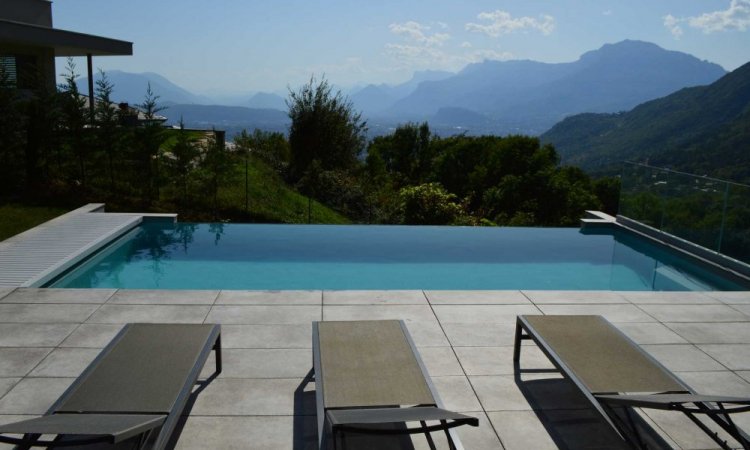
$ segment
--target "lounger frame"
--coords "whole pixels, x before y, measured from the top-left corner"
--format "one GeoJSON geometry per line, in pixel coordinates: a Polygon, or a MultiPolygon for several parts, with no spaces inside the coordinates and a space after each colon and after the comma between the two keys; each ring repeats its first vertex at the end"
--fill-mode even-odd
{"type": "MultiPolygon", "coordinates": [[[[216,374],[222,372],[221,332],[220,325],[213,326],[205,345],[201,350],[196,364],[191,369],[179,393],[172,409],[166,416],[151,449],[160,450],[166,446],[184,409],[201,372],[211,352],[215,350],[216,374]]],[[[58,408],[66,402],[80,386],[118,344],[134,324],[126,324],[110,342],[46,412],[45,416],[56,414],[58,408]]],[[[77,445],[86,445],[106,441],[109,436],[91,436],[75,440],[77,445]]],[[[149,441],[154,427],[142,431],[136,449],[145,448],[149,441]]],[[[63,447],[73,445],[71,441],[58,441],[42,445],[49,447],[63,447]]],[[[40,435],[25,435],[23,440],[32,442],[38,439],[40,435]]],[[[40,445],[27,442],[27,444],[20,444],[17,448],[22,449],[40,445]]],[[[120,414],[116,411],[109,412],[98,412],[95,414],[120,414]]],[[[86,414],[84,411],[79,414],[86,414]]]]}
{"type": "MultiPolygon", "coordinates": [[[[318,429],[318,447],[323,450],[327,444],[326,438],[331,430],[334,449],[338,448],[337,430],[332,427],[327,418],[328,409],[324,403],[324,388],[322,378],[322,370],[321,351],[319,345],[319,322],[315,321],[313,325],[312,335],[313,341],[313,368],[315,376],[316,390],[316,402],[318,429]]],[[[464,449],[454,427],[468,423],[468,422],[450,423],[441,420],[441,424],[428,427],[425,421],[420,421],[422,427],[402,430],[386,430],[360,429],[353,427],[346,427],[346,432],[355,432],[369,434],[411,434],[424,433],[431,449],[436,449],[435,445],[429,432],[444,430],[451,449],[460,450],[464,449]]],[[[435,407],[441,409],[445,409],[444,405],[418,352],[415,344],[403,320],[398,320],[401,328],[434,400],[434,405],[419,405],[414,408],[398,408],[399,405],[393,405],[394,412],[406,409],[415,409],[419,407],[435,407]]],[[[387,414],[389,408],[385,405],[381,408],[373,408],[373,414],[377,411],[387,414]]],[[[478,425],[478,420],[473,419],[477,422],[471,423],[474,427],[478,425]]]]}
{"type": "MultiPolygon", "coordinates": [[[[534,327],[528,322],[524,316],[517,316],[515,335],[513,360],[516,367],[519,367],[520,360],[521,344],[523,340],[532,340],[562,375],[566,379],[573,383],[605,421],[632,447],[638,449],[648,449],[635,426],[629,407],[624,407],[627,421],[615,413],[612,405],[608,404],[607,400],[599,397],[609,395],[618,396],[619,392],[597,393],[592,393],[545,340],[536,333],[534,327]]],[[[663,408],[682,412],[719,445],[726,450],[733,449],[727,442],[720,438],[718,434],[697,418],[694,414],[703,414],[710,418],[725,431],[740,442],[745,449],[749,449],[750,438],[732,422],[728,415],[706,403],[699,402],[694,404],[696,408],[689,408],[678,406],[663,408]]],[[[678,384],[685,389],[681,391],[667,392],[656,395],[683,394],[698,394],[662,364],[616,327],[612,326],[612,330],[652,363],[671,377],[678,384]]],[[[634,406],[647,406],[634,404],[634,406]]]]}

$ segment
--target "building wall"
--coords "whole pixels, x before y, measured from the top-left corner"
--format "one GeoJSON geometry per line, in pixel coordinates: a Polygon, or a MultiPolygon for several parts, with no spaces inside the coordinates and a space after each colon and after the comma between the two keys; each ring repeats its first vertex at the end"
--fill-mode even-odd
{"type": "Polygon", "coordinates": [[[47,0],[2,0],[2,8],[0,8],[0,19],[26,23],[43,26],[52,27],[52,23],[51,2],[47,0]]]}
{"type": "MultiPolygon", "coordinates": [[[[28,89],[38,86],[39,80],[43,81],[48,89],[54,89],[56,76],[55,70],[54,51],[50,48],[30,47],[6,43],[0,43],[0,55],[14,58],[16,62],[18,87],[28,89]]],[[[2,4],[0,11],[0,20],[7,20],[43,26],[52,27],[51,1],[46,0],[0,0],[2,4]]]]}
{"type": "Polygon", "coordinates": [[[17,87],[24,89],[33,89],[39,87],[41,82],[48,90],[55,90],[56,73],[54,53],[51,48],[35,47],[31,47],[0,43],[0,56],[13,58],[16,62],[17,78],[17,87]]]}

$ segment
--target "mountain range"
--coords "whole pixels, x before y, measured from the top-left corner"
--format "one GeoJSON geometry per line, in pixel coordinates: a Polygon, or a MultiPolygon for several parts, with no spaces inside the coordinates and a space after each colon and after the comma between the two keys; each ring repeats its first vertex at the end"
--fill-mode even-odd
{"type": "Polygon", "coordinates": [[[750,183],[750,80],[750,62],[709,85],[682,89],[667,96],[644,103],[627,112],[612,114],[581,114],[566,118],[540,137],[545,142],[552,143],[558,151],[564,164],[577,165],[590,172],[618,173],[623,160],[642,162],[662,167],[670,167],[687,172],[750,183]]]}
{"type": "Polygon", "coordinates": [[[638,41],[621,41],[584,54],[576,62],[552,64],[525,60],[511,61],[487,61],[469,65],[454,76],[440,81],[424,82],[410,95],[396,102],[383,113],[387,116],[416,120],[428,119],[442,108],[457,107],[478,113],[494,124],[500,134],[513,133],[540,134],[567,116],[584,112],[615,112],[630,109],[643,102],[666,95],[681,88],[711,83],[726,73],[720,66],[696,58],[687,54],[663,49],[654,44],[638,41]]]}
{"type": "MultiPolygon", "coordinates": [[[[210,98],[192,93],[170,81],[166,78],[158,74],[150,72],[137,74],[116,70],[106,71],[106,76],[113,85],[112,100],[117,103],[126,102],[134,105],[142,103],[145,97],[148,85],[150,84],[153,92],[160,97],[159,102],[207,104],[213,103],[210,98]]],[[[81,93],[88,96],[88,77],[83,77],[76,80],[81,93]]],[[[101,79],[101,74],[97,72],[94,76],[95,83],[101,79]]]]}
{"type": "MultiPolygon", "coordinates": [[[[398,124],[408,121],[429,121],[437,134],[524,134],[539,135],[566,117],[582,113],[612,113],[631,109],[641,103],[667,95],[682,88],[710,84],[727,73],[719,66],[684,53],[669,51],[650,43],[626,40],[585,53],[577,61],[565,63],[544,63],[526,60],[506,61],[485,61],[468,65],[459,72],[429,71],[416,72],[409,81],[397,85],[371,84],[350,92],[349,97],[356,109],[363,112],[373,135],[386,133],[398,124]]],[[[231,106],[217,105],[210,98],[192,93],[153,73],[133,74],[111,70],[107,75],[115,86],[113,100],[136,104],[142,102],[149,82],[162,103],[171,107],[163,112],[174,124],[182,115],[189,126],[225,126],[230,123],[234,126],[250,128],[261,125],[275,129],[283,129],[288,120],[282,112],[286,110],[284,98],[276,94],[263,92],[238,96],[231,106]],[[212,106],[200,109],[199,105],[212,106]]],[[[86,80],[81,79],[80,87],[85,92],[86,80]]]]}

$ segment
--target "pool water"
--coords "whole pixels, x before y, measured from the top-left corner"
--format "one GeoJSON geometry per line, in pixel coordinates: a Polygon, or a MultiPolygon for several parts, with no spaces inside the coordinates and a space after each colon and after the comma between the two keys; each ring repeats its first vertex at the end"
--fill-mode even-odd
{"type": "Polygon", "coordinates": [[[135,229],[98,254],[53,283],[51,287],[158,289],[389,289],[482,290],[486,289],[595,290],[741,290],[745,288],[649,241],[621,229],[587,235],[574,228],[518,228],[472,227],[285,225],[179,223],[175,224],[145,224],[135,229]]]}

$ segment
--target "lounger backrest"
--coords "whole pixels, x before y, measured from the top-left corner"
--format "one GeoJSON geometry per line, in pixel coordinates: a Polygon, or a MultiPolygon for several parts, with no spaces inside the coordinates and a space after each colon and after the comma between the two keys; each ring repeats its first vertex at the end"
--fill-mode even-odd
{"type": "Polygon", "coordinates": [[[315,376],[322,376],[324,401],[326,408],[350,408],[376,406],[423,405],[434,405],[435,402],[416,356],[399,321],[368,321],[322,322],[317,323],[321,365],[321,372],[315,376]]]}
{"type": "Polygon", "coordinates": [[[196,363],[215,329],[216,325],[156,324],[131,324],[120,336],[116,343],[90,367],[90,371],[84,380],[66,400],[56,408],[56,412],[145,413],[170,413],[191,372],[196,369],[196,363]]]}
{"type": "Polygon", "coordinates": [[[557,356],[591,393],[634,393],[683,392],[687,389],[667,370],[649,356],[605,319],[600,316],[522,316],[542,340],[541,344],[556,354],[557,356]]]}

